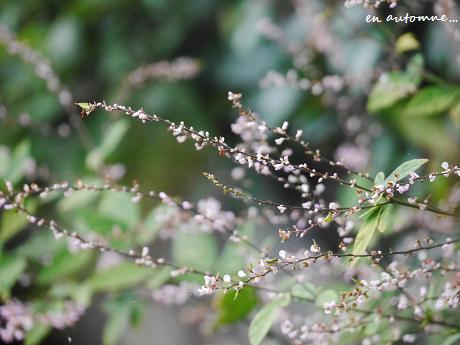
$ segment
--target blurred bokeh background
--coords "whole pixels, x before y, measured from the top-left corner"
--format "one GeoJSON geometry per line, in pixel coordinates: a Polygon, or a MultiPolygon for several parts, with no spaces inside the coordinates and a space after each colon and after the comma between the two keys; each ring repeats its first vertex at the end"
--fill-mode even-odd
{"type": "MultiPolygon", "coordinates": [[[[191,143],[180,145],[163,127],[122,120],[119,115],[98,112],[83,120],[73,102],[105,101],[129,105],[227,137],[229,142],[236,142],[229,126],[237,116],[227,99],[228,90],[242,92],[244,102],[274,127],[286,120],[302,130],[309,143],[331,159],[349,157],[347,163],[357,169],[371,172],[390,171],[399,163],[412,157],[427,157],[435,167],[445,160],[454,160],[459,158],[460,103],[455,95],[447,106],[432,110],[425,116],[403,116],[408,94],[396,94],[393,100],[378,102],[389,95],[376,93],[373,105],[368,100],[373,86],[385,71],[420,74],[400,87],[424,87],[428,85],[444,85],[447,89],[460,81],[459,44],[442,23],[384,24],[376,25],[364,22],[367,11],[361,7],[345,8],[343,1],[287,0],[222,1],[216,0],[99,0],[42,1],[28,0],[5,0],[0,3],[0,21],[3,38],[0,43],[0,175],[18,185],[23,181],[55,182],[80,178],[96,181],[101,171],[121,183],[130,184],[134,178],[143,186],[194,200],[213,195],[222,199],[227,208],[238,210],[245,206],[223,196],[201,175],[201,171],[211,171],[226,180],[240,171],[232,171],[233,164],[209,150],[197,152],[191,143]],[[55,74],[47,70],[47,62],[12,43],[12,35],[47,59],[55,74]],[[399,43],[400,52],[395,51],[398,39],[403,33],[411,33],[407,41],[399,43]],[[135,79],[147,66],[151,66],[152,75],[135,79]],[[24,62],[28,59],[39,62],[34,65],[24,62]],[[179,68],[177,76],[170,71],[179,68]]],[[[205,338],[193,324],[186,326],[187,316],[177,308],[151,303],[137,330],[127,330],[121,336],[121,344],[241,344],[246,342],[244,332],[222,330],[212,337],[205,338]]],[[[42,343],[49,344],[75,344],[100,344],[106,316],[99,294],[78,323],[72,328],[54,332],[42,343]]],[[[11,219],[2,214],[1,243],[5,253],[16,253],[33,239],[24,225],[11,228],[11,219]]],[[[298,201],[279,185],[268,179],[260,179],[240,183],[262,198],[298,201]]],[[[59,216],[69,224],[84,226],[90,215],[78,208],[91,200],[82,200],[79,205],[59,205],[59,216]]],[[[394,12],[426,14],[434,13],[433,1],[400,1],[394,12]]],[[[16,296],[39,296],[44,288],[58,284],[59,278],[43,278],[44,283],[28,291],[27,282],[17,288],[16,296]]],[[[32,261],[42,255],[53,257],[57,248],[38,244],[23,256],[32,261]]],[[[432,186],[430,192],[435,201],[451,187],[441,181],[432,186]]],[[[42,207],[44,213],[55,214],[53,203],[42,207]]],[[[201,312],[197,305],[191,305],[188,316],[201,312]]],[[[150,212],[148,201],[139,212],[143,216],[150,212]]],[[[167,245],[156,245],[156,250],[167,253],[167,245]]],[[[375,14],[386,15],[390,10],[385,6],[375,14]]],[[[42,264],[34,264],[33,269],[42,270],[42,264]]],[[[78,285],[79,279],[69,280],[78,285]]]]}

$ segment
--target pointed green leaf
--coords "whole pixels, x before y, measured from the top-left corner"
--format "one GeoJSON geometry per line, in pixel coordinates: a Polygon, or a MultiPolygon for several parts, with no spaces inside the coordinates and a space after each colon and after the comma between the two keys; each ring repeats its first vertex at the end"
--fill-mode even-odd
{"type": "Polygon", "coordinates": [[[107,321],[103,330],[102,336],[103,344],[106,345],[114,345],[118,344],[121,337],[128,326],[129,325],[132,312],[132,301],[125,296],[121,296],[116,299],[108,302],[103,306],[108,315],[107,321]]]}
{"type": "Polygon", "coordinates": [[[123,138],[125,134],[129,128],[130,123],[123,119],[115,122],[103,133],[103,139],[100,145],[89,153],[87,157],[86,163],[88,167],[92,169],[98,169],[105,160],[115,149],[119,144],[123,138]]]}
{"type": "Polygon", "coordinates": [[[333,221],[334,219],[334,214],[333,212],[329,212],[325,218],[322,220],[326,223],[329,223],[333,221]]]}
{"type": "Polygon", "coordinates": [[[420,84],[422,80],[422,76],[424,68],[424,59],[422,53],[418,53],[412,57],[408,63],[406,67],[405,74],[408,78],[410,78],[414,85],[418,87],[420,84]]]}
{"type": "Polygon", "coordinates": [[[27,168],[28,161],[30,156],[30,152],[31,146],[29,140],[23,140],[20,144],[16,146],[11,156],[10,163],[6,174],[4,177],[5,179],[11,181],[14,185],[21,180],[27,168]]]}
{"type": "Polygon", "coordinates": [[[382,233],[388,228],[390,224],[392,219],[392,214],[393,206],[394,205],[391,204],[384,206],[379,219],[378,228],[379,232],[382,233]]]}
{"type": "Polygon", "coordinates": [[[458,344],[458,341],[460,341],[460,332],[455,334],[454,334],[445,339],[441,345],[451,345],[458,344]]]}
{"type": "MultiPolygon", "coordinates": [[[[460,126],[460,101],[457,101],[449,111],[449,114],[452,120],[458,129],[460,126]]],[[[0,162],[1,164],[1,160],[0,158],[0,162]]],[[[0,152],[1,154],[1,150],[0,152]]]]}
{"type": "Polygon", "coordinates": [[[369,336],[371,336],[377,334],[379,328],[382,324],[382,320],[376,318],[365,326],[364,331],[365,334],[369,336]]]}
{"type": "Polygon", "coordinates": [[[0,177],[3,178],[4,178],[9,168],[11,158],[10,153],[10,151],[8,147],[1,145],[0,146],[0,177]]]}
{"type": "Polygon", "coordinates": [[[403,109],[402,116],[428,116],[435,115],[447,112],[454,103],[459,98],[459,89],[455,87],[441,86],[429,86],[422,89],[410,99],[403,109]]]}
{"type": "Polygon", "coordinates": [[[293,286],[291,291],[293,296],[297,296],[304,299],[313,300],[315,299],[316,292],[316,288],[313,284],[306,282],[302,283],[298,283],[293,286]]]}
{"type": "Polygon", "coordinates": [[[377,228],[382,209],[381,207],[375,207],[370,215],[366,218],[361,227],[356,237],[353,252],[354,255],[360,255],[365,253],[366,249],[372,238],[377,228]]]}
{"type": "Polygon", "coordinates": [[[49,265],[40,270],[37,276],[37,282],[41,284],[48,284],[54,281],[58,281],[75,274],[81,271],[84,267],[88,266],[92,259],[93,253],[87,251],[83,251],[73,254],[72,254],[66,250],[63,250],[55,256],[49,265]]]}
{"type": "Polygon", "coordinates": [[[251,345],[257,345],[261,344],[267,334],[272,326],[281,308],[288,305],[290,301],[290,295],[285,293],[284,295],[261,308],[257,313],[251,322],[249,328],[249,340],[251,345]]]}
{"type": "Polygon", "coordinates": [[[231,290],[226,293],[219,294],[216,298],[214,304],[218,311],[218,318],[216,322],[216,326],[233,323],[245,319],[247,316],[257,304],[257,294],[254,288],[250,287],[246,287],[239,291],[237,298],[236,295],[236,290],[231,290]]]}
{"type": "Polygon", "coordinates": [[[379,172],[376,176],[374,180],[374,184],[377,185],[383,185],[385,178],[385,174],[383,172],[379,172]]]}
{"type": "Polygon", "coordinates": [[[17,280],[22,273],[26,267],[26,261],[22,258],[17,258],[4,256],[0,258],[0,298],[5,299],[10,298],[10,290],[15,284],[17,280]]]}
{"type": "Polygon", "coordinates": [[[413,33],[408,32],[400,36],[397,40],[395,49],[398,54],[401,54],[408,51],[420,49],[420,44],[413,33]]]}
{"type": "Polygon", "coordinates": [[[139,203],[133,203],[131,194],[125,193],[119,193],[103,192],[101,201],[98,208],[98,212],[102,215],[109,218],[117,222],[125,228],[123,229],[129,229],[133,227],[140,222],[141,214],[140,207],[139,203]]]}
{"type": "Polygon", "coordinates": [[[367,108],[368,112],[374,113],[390,107],[394,105],[401,100],[414,93],[415,93],[420,83],[424,64],[422,54],[416,54],[409,62],[404,72],[390,72],[381,78],[374,86],[368,99],[367,108]]]}
{"type": "Polygon", "coordinates": [[[82,110],[87,111],[92,109],[92,105],[89,103],[85,102],[82,102],[78,103],[74,103],[78,106],[82,109],[82,110]]]}
{"type": "Polygon", "coordinates": [[[399,181],[407,176],[412,172],[416,170],[421,166],[428,162],[428,159],[415,159],[413,160],[407,161],[398,166],[387,178],[384,183],[385,184],[390,183],[388,182],[395,183],[399,181]]]}
{"type": "MultiPolygon", "coordinates": [[[[4,243],[26,227],[28,223],[27,218],[22,212],[17,212],[15,209],[10,211],[3,211],[2,216],[0,219],[0,243],[4,243]]],[[[37,208],[37,201],[33,199],[27,199],[25,203],[26,209],[33,213],[37,208]]]]}
{"type": "Polygon", "coordinates": [[[229,240],[220,252],[220,254],[214,265],[214,270],[217,272],[232,274],[238,272],[244,265],[244,260],[240,253],[241,252],[241,248],[238,244],[233,242],[229,240]]]}
{"type": "Polygon", "coordinates": [[[164,266],[165,267],[160,267],[153,270],[153,275],[146,283],[146,287],[152,290],[160,288],[163,285],[171,279],[171,273],[172,269],[173,268],[164,266]]]}
{"type": "Polygon", "coordinates": [[[216,261],[217,255],[217,244],[215,239],[211,234],[203,233],[181,233],[174,237],[172,252],[175,263],[180,266],[193,267],[200,270],[206,270],[213,266],[216,261]]]}
{"type": "Polygon", "coordinates": [[[50,332],[52,328],[50,326],[40,323],[35,323],[33,327],[33,328],[28,331],[27,331],[24,343],[26,345],[38,345],[42,343],[42,342],[45,338],[50,332]]]}
{"type": "Polygon", "coordinates": [[[167,215],[173,213],[175,211],[163,204],[158,206],[150,211],[139,225],[139,234],[135,237],[136,244],[141,245],[152,242],[163,228],[166,222],[170,219],[167,215]]]}
{"type": "Polygon", "coordinates": [[[438,119],[429,117],[418,117],[415,122],[413,118],[405,117],[399,117],[398,122],[396,124],[404,136],[414,145],[428,152],[433,156],[437,156],[441,151],[446,160],[457,160],[459,155],[458,145],[454,136],[449,135],[444,123],[438,119]]]}
{"type": "Polygon", "coordinates": [[[369,97],[367,107],[368,112],[374,113],[391,106],[416,91],[416,86],[411,79],[402,73],[398,72],[391,72],[382,77],[375,85],[369,97]]]}
{"type": "Polygon", "coordinates": [[[325,303],[328,303],[334,301],[338,302],[339,297],[336,291],[335,291],[331,289],[327,289],[322,291],[318,294],[316,298],[315,303],[318,308],[323,308],[325,303]]]}
{"type": "Polygon", "coordinates": [[[67,212],[87,206],[91,204],[99,195],[99,194],[92,191],[77,191],[79,192],[72,193],[72,195],[63,199],[59,201],[57,207],[60,212],[67,212]]]}
{"type": "Polygon", "coordinates": [[[51,233],[52,232],[36,232],[25,242],[13,250],[13,255],[36,261],[41,261],[44,255],[54,255],[57,251],[62,250],[68,245],[63,241],[56,241],[51,233]]]}
{"type": "Polygon", "coordinates": [[[144,315],[146,305],[136,302],[137,303],[132,303],[131,309],[130,320],[130,326],[134,328],[136,328],[140,326],[144,315]]]}

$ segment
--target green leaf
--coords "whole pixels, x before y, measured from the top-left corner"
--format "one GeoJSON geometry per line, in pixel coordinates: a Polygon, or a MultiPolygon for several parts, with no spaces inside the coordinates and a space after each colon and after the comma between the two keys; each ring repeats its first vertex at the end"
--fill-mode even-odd
{"type": "Polygon", "coordinates": [[[4,146],[0,146],[0,177],[4,178],[6,176],[10,163],[10,152],[8,147],[4,146]]]}
{"type": "Polygon", "coordinates": [[[70,294],[71,298],[80,305],[87,306],[89,306],[91,302],[92,296],[92,288],[89,282],[84,282],[72,287],[70,294]]]}
{"type": "Polygon", "coordinates": [[[98,209],[98,212],[102,215],[113,220],[119,223],[126,229],[130,229],[140,222],[141,214],[139,204],[133,203],[131,199],[133,197],[127,193],[118,193],[108,192],[103,194],[102,199],[98,209]]]}
{"type": "Polygon", "coordinates": [[[449,129],[438,119],[434,118],[418,117],[416,121],[416,125],[414,125],[414,119],[409,117],[403,117],[399,116],[396,124],[399,128],[405,138],[418,147],[429,152],[433,156],[438,156],[440,151],[446,160],[456,160],[459,155],[459,151],[457,141],[452,135],[449,135],[449,129]]]}
{"type": "Polygon", "coordinates": [[[88,167],[95,170],[99,168],[105,160],[115,149],[119,144],[123,138],[125,134],[129,128],[129,122],[123,119],[112,124],[109,128],[103,135],[103,139],[100,145],[95,149],[88,154],[86,162],[88,167]]]}
{"type": "Polygon", "coordinates": [[[290,294],[284,294],[279,298],[267,304],[258,311],[251,322],[249,328],[249,340],[251,345],[257,345],[261,344],[267,334],[275,321],[278,314],[282,307],[289,305],[290,301],[290,294]]]}
{"type": "Polygon", "coordinates": [[[334,219],[334,214],[333,212],[329,212],[325,218],[322,220],[326,223],[329,223],[333,221],[334,219]]]}
{"type": "Polygon", "coordinates": [[[16,256],[34,260],[37,261],[41,261],[42,257],[46,254],[53,254],[58,251],[66,247],[66,243],[63,241],[56,241],[53,236],[50,232],[36,232],[25,242],[14,250],[13,252],[16,256]]]}
{"type": "Polygon", "coordinates": [[[398,72],[390,72],[376,83],[369,97],[367,107],[368,112],[374,113],[394,105],[395,103],[416,91],[416,86],[410,78],[403,74],[398,72]]]}
{"type": "Polygon", "coordinates": [[[132,303],[131,308],[130,321],[130,326],[133,327],[139,327],[141,324],[142,320],[145,310],[145,305],[138,302],[134,303],[132,303]]]}
{"type": "Polygon", "coordinates": [[[24,345],[38,345],[42,343],[46,336],[50,333],[52,328],[50,326],[40,323],[35,323],[32,329],[30,330],[26,333],[24,345]]]}
{"type": "Polygon", "coordinates": [[[315,299],[316,291],[316,287],[312,284],[307,282],[302,283],[302,284],[298,283],[292,286],[292,287],[291,291],[293,296],[297,296],[304,299],[313,300],[315,299]]]}
{"type": "Polygon", "coordinates": [[[115,226],[118,225],[118,221],[97,211],[93,209],[84,209],[78,211],[78,217],[80,228],[84,231],[90,231],[95,232],[99,234],[106,235],[110,234],[115,226]]]}
{"type": "Polygon", "coordinates": [[[384,184],[385,176],[383,172],[379,172],[376,176],[374,180],[374,184],[377,185],[382,185],[384,184]]]}
{"type": "Polygon", "coordinates": [[[382,207],[375,207],[371,210],[373,210],[364,221],[356,237],[353,252],[354,255],[359,255],[364,254],[368,245],[372,238],[374,233],[377,228],[382,210],[382,207]]]}
{"type": "Polygon", "coordinates": [[[255,289],[251,287],[246,287],[237,292],[233,289],[225,293],[219,294],[213,303],[218,311],[218,317],[215,325],[218,326],[233,323],[245,319],[246,317],[253,309],[257,304],[257,294],[255,289]]]}
{"type": "Polygon", "coordinates": [[[126,309],[118,310],[110,314],[108,319],[104,327],[102,335],[102,340],[104,345],[113,345],[117,344],[129,323],[129,318],[130,316],[129,311],[126,307],[126,309]]]}
{"type": "Polygon", "coordinates": [[[422,89],[411,98],[404,108],[401,116],[428,116],[440,114],[448,111],[460,94],[458,88],[443,86],[429,86],[422,89]]]}
{"type": "Polygon", "coordinates": [[[12,154],[9,166],[7,172],[5,176],[3,176],[5,179],[11,181],[14,185],[22,179],[26,169],[30,155],[30,150],[31,146],[29,140],[23,140],[15,149],[12,154]]]}
{"type": "Polygon", "coordinates": [[[379,328],[382,323],[382,320],[376,318],[376,319],[367,324],[364,329],[364,334],[371,336],[377,334],[377,332],[379,328]]]}
{"type": "Polygon", "coordinates": [[[395,183],[399,181],[407,176],[412,172],[416,170],[421,166],[428,162],[428,159],[413,159],[415,160],[410,160],[403,163],[396,168],[387,178],[384,182],[385,186],[388,182],[395,183]]]}
{"type": "Polygon", "coordinates": [[[91,286],[93,293],[107,291],[113,292],[128,288],[132,286],[137,286],[144,282],[154,274],[154,270],[147,267],[136,266],[130,263],[123,263],[104,270],[98,271],[91,277],[89,282],[91,286]]]}
{"type": "Polygon", "coordinates": [[[211,234],[199,233],[180,233],[174,237],[172,252],[173,258],[175,263],[180,266],[193,267],[199,270],[209,270],[215,262],[217,257],[217,244],[215,239],[211,234]]]}
{"type": "Polygon", "coordinates": [[[92,109],[92,105],[89,103],[85,102],[82,102],[78,103],[74,103],[78,106],[82,109],[82,110],[87,111],[92,109]]]}
{"type": "MultiPolygon", "coordinates": [[[[361,219],[365,219],[367,218],[375,212],[380,206],[377,205],[377,206],[372,207],[368,209],[368,210],[361,214],[360,214],[358,218],[361,219]]],[[[380,199],[377,202],[378,205],[378,202],[380,199]]]]}
{"type": "MultiPolygon", "coordinates": [[[[457,101],[455,105],[450,109],[449,114],[452,120],[458,129],[460,126],[460,101],[457,101]]],[[[0,162],[1,164],[1,160],[0,158],[0,162]]]]}
{"type": "Polygon", "coordinates": [[[339,297],[336,291],[331,289],[327,289],[322,291],[318,294],[316,298],[315,303],[318,308],[323,308],[325,303],[335,301],[337,302],[339,297]]]}
{"type": "Polygon", "coordinates": [[[132,300],[123,296],[108,302],[103,306],[108,315],[108,319],[103,330],[102,336],[103,344],[106,345],[114,345],[118,343],[125,330],[129,326],[132,310],[132,300]]]}
{"type": "MultiPolygon", "coordinates": [[[[21,212],[14,210],[4,211],[3,212],[0,223],[0,243],[4,243],[23,229],[24,229],[28,222],[25,214],[21,212]]],[[[33,214],[37,208],[37,201],[33,199],[27,199],[25,203],[25,208],[33,214]]]]}
{"type": "Polygon", "coordinates": [[[98,193],[90,191],[79,191],[72,193],[72,195],[64,198],[58,203],[57,207],[60,212],[67,212],[87,206],[98,197],[98,193]]]}
{"type": "Polygon", "coordinates": [[[405,74],[414,84],[417,88],[420,84],[422,80],[422,76],[424,67],[424,59],[422,53],[417,53],[419,54],[414,55],[409,61],[406,67],[405,74]]]}
{"type": "Polygon", "coordinates": [[[397,40],[395,49],[398,54],[401,54],[408,51],[420,49],[420,44],[413,33],[408,32],[400,36],[397,40]]]}
{"type": "Polygon", "coordinates": [[[10,257],[4,256],[0,258],[0,297],[3,299],[8,299],[10,296],[10,290],[15,284],[20,275],[22,274],[26,267],[26,261],[22,258],[16,257],[10,257]]]}
{"type": "Polygon", "coordinates": [[[230,274],[235,273],[239,270],[244,266],[244,261],[240,253],[240,249],[241,249],[239,245],[231,241],[227,241],[217,260],[214,265],[215,271],[224,274],[230,274]]]}
{"type": "Polygon", "coordinates": [[[161,267],[154,270],[153,277],[149,279],[146,283],[146,287],[153,290],[159,288],[169,280],[170,280],[171,276],[170,274],[172,270],[172,268],[168,267],[161,267]]]}
{"type": "Polygon", "coordinates": [[[64,250],[55,255],[51,263],[47,266],[40,270],[37,276],[37,282],[41,284],[48,284],[52,282],[64,279],[81,271],[84,267],[88,266],[92,259],[94,253],[87,251],[81,251],[75,254],[71,254],[66,250],[64,250]]]}
{"type": "Polygon", "coordinates": [[[454,334],[445,339],[441,345],[451,345],[458,344],[458,342],[460,339],[460,332],[455,334],[454,334]]]}
{"type": "Polygon", "coordinates": [[[167,221],[168,217],[165,217],[165,213],[175,212],[169,208],[165,205],[160,205],[149,212],[143,220],[140,225],[140,233],[136,237],[136,244],[141,245],[152,242],[156,237],[164,225],[164,222],[167,221]]]}
{"type": "Polygon", "coordinates": [[[392,219],[392,214],[393,206],[394,205],[390,204],[388,205],[382,206],[383,210],[382,210],[378,224],[378,229],[380,233],[383,233],[390,226],[392,219]]]}
{"type": "Polygon", "coordinates": [[[91,304],[92,294],[91,287],[88,281],[83,282],[75,280],[76,281],[67,281],[53,282],[49,287],[47,292],[47,296],[54,299],[59,300],[70,299],[83,306],[87,306],[91,304]]]}
{"type": "Polygon", "coordinates": [[[108,130],[105,131],[103,135],[103,140],[101,144],[98,149],[100,150],[104,157],[106,157],[114,151],[121,141],[129,128],[130,122],[124,119],[119,120],[111,125],[108,130]]]}
{"type": "Polygon", "coordinates": [[[420,54],[416,54],[409,62],[404,72],[390,72],[384,76],[375,84],[368,99],[367,108],[368,112],[375,113],[394,105],[399,101],[416,92],[417,88],[421,81],[421,77],[423,69],[423,58],[420,54]]]}

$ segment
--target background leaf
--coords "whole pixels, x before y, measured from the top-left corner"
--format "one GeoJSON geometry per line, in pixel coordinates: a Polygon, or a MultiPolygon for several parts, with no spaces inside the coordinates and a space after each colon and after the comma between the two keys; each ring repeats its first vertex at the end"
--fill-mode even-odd
{"type": "Polygon", "coordinates": [[[68,250],[64,250],[55,255],[50,264],[46,266],[40,270],[37,276],[37,282],[41,284],[48,284],[55,281],[64,279],[72,275],[76,274],[84,268],[88,266],[94,256],[93,252],[87,251],[81,251],[74,254],[70,253],[68,250]]]}
{"type": "Polygon", "coordinates": [[[339,297],[336,291],[331,289],[327,289],[322,291],[316,296],[316,298],[315,303],[318,308],[323,308],[325,303],[328,303],[333,301],[338,302],[339,297]]]}
{"type": "Polygon", "coordinates": [[[29,139],[25,139],[20,143],[19,143],[14,150],[11,156],[8,169],[4,177],[5,179],[10,181],[14,184],[20,181],[23,177],[26,169],[27,169],[27,165],[30,160],[30,155],[31,145],[29,139]]]}
{"type": "Polygon", "coordinates": [[[383,185],[385,180],[385,174],[383,172],[379,172],[376,176],[374,180],[374,184],[377,185],[383,185]]]}
{"type": "Polygon", "coordinates": [[[214,238],[211,234],[199,233],[183,233],[178,234],[174,237],[172,252],[175,263],[180,266],[191,267],[201,270],[206,270],[213,265],[217,257],[217,244],[214,238]]]}
{"type": "MultiPolygon", "coordinates": [[[[130,323],[134,313],[138,313],[139,311],[137,306],[139,303],[134,296],[128,295],[123,295],[109,301],[103,306],[108,315],[108,319],[103,330],[102,336],[103,344],[106,345],[113,345],[118,344],[123,334],[130,323]]],[[[133,317],[137,319],[137,316],[133,317]]]]}
{"type": "Polygon", "coordinates": [[[25,341],[24,344],[27,345],[36,345],[40,344],[51,331],[51,327],[50,326],[39,323],[35,323],[32,329],[27,332],[25,337],[25,341]]]}
{"type": "Polygon", "coordinates": [[[423,69],[423,59],[421,55],[417,54],[409,62],[404,72],[390,72],[382,76],[374,86],[368,98],[367,109],[369,113],[375,113],[394,105],[399,101],[416,92],[417,88],[421,81],[421,76],[423,69]]]}
{"type": "Polygon", "coordinates": [[[216,326],[230,324],[245,319],[257,304],[258,300],[256,290],[251,287],[245,287],[237,293],[233,289],[225,293],[217,295],[214,304],[218,311],[218,314],[216,322],[216,326]]]}
{"type": "Polygon", "coordinates": [[[420,90],[412,97],[410,99],[403,109],[401,116],[428,116],[440,114],[448,111],[460,95],[460,89],[455,87],[441,86],[429,86],[420,90]]]}
{"type": "Polygon", "coordinates": [[[154,273],[152,268],[136,266],[130,263],[126,262],[97,272],[92,276],[89,282],[93,292],[113,291],[111,292],[122,290],[133,286],[137,286],[151,277],[154,273]]]}
{"type": "Polygon", "coordinates": [[[292,286],[292,287],[291,291],[293,295],[298,296],[302,298],[310,300],[314,300],[315,298],[316,292],[316,288],[313,284],[306,282],[302,282],[304,283],[298,283],[292,286]]]}
{"type": "Polygon", "coordinates": [[[124,119],[122,119],[113,123],[105,132],[102,137],[103,139],[101,143],[97,148],[90,152],[86,160],[88,167],[95,170],[99,169],[108,156],[114,151],[121,141],[129,128],[129,122],[124,119]]]}
{"type": "MultiPolygon", "coordinates": [[[[7,211],[4,210],[0,222],[0,244],[7,241],[19,232],[25,228],[28,223],[27,217],[22,213],[15,210],[7,211]]],[[[27,199],[25,202],[25,207],[29,212],[33,213],[36,211],[38,204],[36,200],[32,199],[27,199]]]]}
{"type": "Polygon", "coordinates": [[[6,256],[0,256],[0,297],[4,300],[9,298],[11,294],[11,289],[15,284],[20,275],[22,274],[26,267],[26,262],[23,258],[15,257],[17,258],[6,256]]]}
{"type": "Polygon", "coordinates": [[[290,301],[290,294],[286,294],[267,304],[260,309],[254,317],[250,324],[249,329],[249,340],[251,345],[260,345],[269,331],[279,312],[281,308],[288,305],[290,301]]]}

